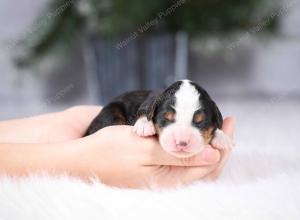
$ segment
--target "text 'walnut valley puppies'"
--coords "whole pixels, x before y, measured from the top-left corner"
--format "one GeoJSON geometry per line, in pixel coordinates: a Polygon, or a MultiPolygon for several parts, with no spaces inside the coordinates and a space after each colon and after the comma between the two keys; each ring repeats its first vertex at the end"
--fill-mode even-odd
{"type": "Polygon", "coordinates": [[[230,148],[232,144],[231,140],[220,130],[222,126],[223,120],[221,113],[215,103],[204,89],[194,82],[187,80],[182,80],[174,83],[162,92],[144,91],[135,91],[125,93],[117,97],[107,104],[93,121],[87,131],[86,135],[89,135],[104,127],[115,125],[134,125],[133,130],[138,136],[147,136],[158,135],[160,144],[165,151],[177,157],[190,157],[200,152],[209,144],[216,148],[230,148]]]}

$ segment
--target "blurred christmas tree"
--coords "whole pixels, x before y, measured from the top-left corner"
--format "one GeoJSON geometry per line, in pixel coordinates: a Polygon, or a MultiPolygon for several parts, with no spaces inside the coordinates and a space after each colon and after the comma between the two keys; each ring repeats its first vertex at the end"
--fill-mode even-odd
{"type": "Polygon", "coordinates": [[[29,49],[26,55],[17,60],[20,66],[25,66],[48,54],[54,53],[57,48],[69,48],[81,39],[92,33],[95,33],[101,36],[110,38],[127,36],[137,31],[143,31],[149,33],[153,33],[162,31],[175,32],[179,30],[185,31],[191,36],[227,35],[235,31],[244,31],[259,25],[263,20],[270,19],[267,26],[263,28],[260,32],[274,32],[278,23],[278,15],[269,19],[270,14],[276,12],[280,6],[277,1],[261,0],[178,0],[150,0],[152,1],[135,0],[50,0],[49,4],[39,18],[37,22],[39,24],[34,33],[31,33],[22,43],[29,49]]]}

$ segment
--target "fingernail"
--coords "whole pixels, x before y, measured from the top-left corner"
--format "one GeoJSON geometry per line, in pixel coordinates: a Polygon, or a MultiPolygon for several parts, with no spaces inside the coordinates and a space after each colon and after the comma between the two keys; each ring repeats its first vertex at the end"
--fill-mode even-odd
{"type": "Polygon", "coordinates": [[[220,158],[220,157],[217,150],[211,149],[212,148],[208,148],[204,150],[202,154],[202,158],[205,162],[213,164],[214,163],[218,162],[220,158]]]}

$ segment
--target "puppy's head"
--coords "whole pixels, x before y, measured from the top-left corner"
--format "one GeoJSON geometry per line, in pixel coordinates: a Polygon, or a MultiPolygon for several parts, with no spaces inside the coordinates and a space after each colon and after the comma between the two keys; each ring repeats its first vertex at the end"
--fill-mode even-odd
{"type": "Polygon", "coordinates": [[[166,89],[164,92],[157,96],[150,108],[147,115],[148,119],[153,121],[159,137],[160,144],[167,152],[177,157],[189,157],[201,151],[211,140],[215,130],[222,127],[222,116],[218,108],[205,90],[195,83],[187,80],[184,80],[176,82],[166,89]]]}

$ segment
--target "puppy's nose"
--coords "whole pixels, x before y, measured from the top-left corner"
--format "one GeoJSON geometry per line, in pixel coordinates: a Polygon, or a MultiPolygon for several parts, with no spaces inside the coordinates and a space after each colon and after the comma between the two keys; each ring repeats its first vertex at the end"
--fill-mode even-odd
{"type": "Polygon", "coordinates": [[[176,145],[176,149],[179,151],[183,151],[188,149],[188,143],[189,145],[188,141],[186,141],[181,140],[177,142],[176,145]]]}
{"type": "Polygon", "coordinates": [[[178,145],[182,147],[184,147],[188,145],[188,143],[184,141],[180,141],[178,145]]]}

